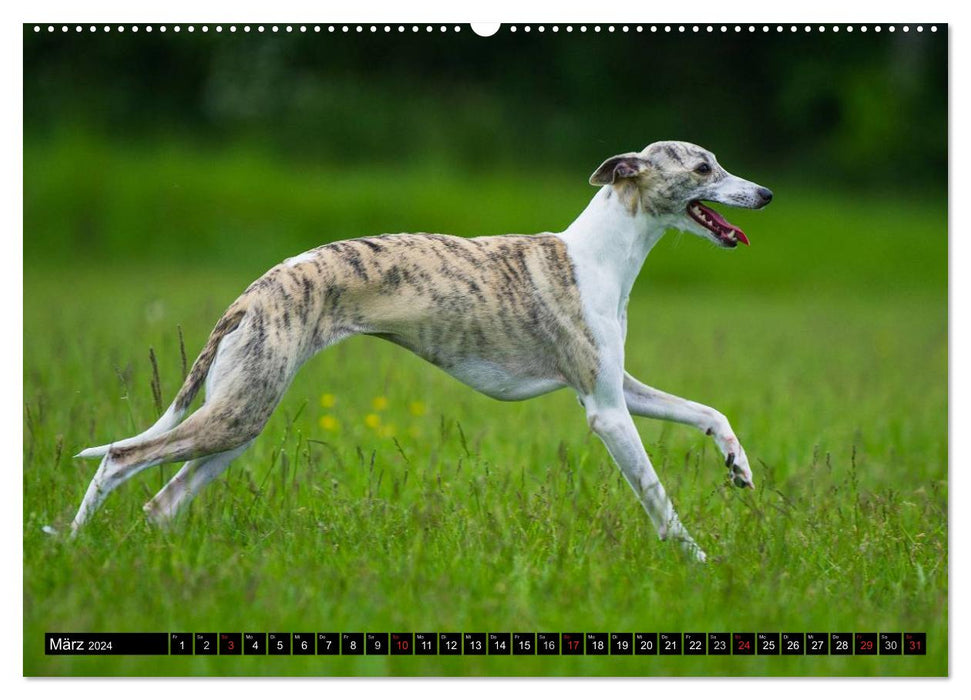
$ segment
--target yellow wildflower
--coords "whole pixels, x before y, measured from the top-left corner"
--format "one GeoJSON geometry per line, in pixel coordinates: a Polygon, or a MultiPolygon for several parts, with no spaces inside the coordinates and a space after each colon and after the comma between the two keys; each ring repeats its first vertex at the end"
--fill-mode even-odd
{"type": "Polygon", "coordinates": [[[381,423],[381,419],[379,415],[375,413],[371,413],[366,415],[364,421],[366,426],[370,428],[375,429],[379,427],[381,423]]]}
{"type": "Polygon", "coordinates": [[[389,404],[388,400],[385,396],[380,396],[373,399],[372,404],[374,411],[382,411],[387,409],[389,404]]]}
{"type": "Polygon", "coordinates": [[[319,424],[322,429],[329,431],[337,431],[340,425],[338,420],[334,416],[327,414],[320,417],[319,424]]]}
{"type": "Polygon", "coordinates": [[[323,408],[329,408],[335,405],[337,400],[335,395],[328,393],[326,393],[321,396],[320,403],[323,408]]]}

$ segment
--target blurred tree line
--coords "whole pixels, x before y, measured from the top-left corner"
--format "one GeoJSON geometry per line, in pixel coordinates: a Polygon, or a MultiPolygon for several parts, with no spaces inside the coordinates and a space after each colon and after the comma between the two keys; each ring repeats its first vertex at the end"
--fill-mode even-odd
{"type": "Polygon", "coordinates": [[[947,179],[947,30],[902,33],[789,31],[708,33],[593,32],[511,31],[505,26],[495,37],[479,38],[469,28],[399,33],[369,32],[284,32],[202,31],[104,32],[36,32],[24,26],[24,126],[27,145],[64,132],[112,140],[140,142],[177,138],[229,145],[247,143],[295,160],[324,161],[363,170],[371,163],[404,163],[454,168],[577,168],[587,174],[606,156],[662,139],[691,140],[710,148],[725,162],[793,174],[822,184],[939,189],[947,179]]]}

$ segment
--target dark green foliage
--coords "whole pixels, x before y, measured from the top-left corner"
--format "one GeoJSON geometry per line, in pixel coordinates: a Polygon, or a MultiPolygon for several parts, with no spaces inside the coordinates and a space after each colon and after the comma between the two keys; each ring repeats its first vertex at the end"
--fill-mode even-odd
{"type": "Polygon", "coordinates": [[[469,172],[504,165],[535,173],[559,166],[588,175],[605,157],[665,139],[691,140],[712,150],[726,163],[799,174],[827,184],[886,187],[942,186],[946,181],[947,127],[947,31],[856,33],[756,32],[595,32],[501,32],[487,40],[474,36],[466,25],[461,31],[348,33],[196,32],[37,34],[25,26],[25,131],[28,137],[45,137],[60,130],[86,130],[124,140],[165,140],[174,134],[216,144],[250,143],[307,163],[329,162],[351,169],[404,162],[430,163],[469,172]]]}

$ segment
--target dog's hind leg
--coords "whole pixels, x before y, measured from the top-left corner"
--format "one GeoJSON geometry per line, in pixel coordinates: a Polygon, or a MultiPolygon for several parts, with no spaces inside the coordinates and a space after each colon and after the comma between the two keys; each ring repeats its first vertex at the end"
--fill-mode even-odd
{"type": "Polygon", "coordinates": [[[235,449],[188,461],[180,470],[143,508],[149,520],[159,526],[166,524],[183,508],[209,483],[225,470],[234,459],[245,451],[252,443],[249,442],[235,449]]]}
{"type": "Polygon", "coordinates": [[[112,446],[119,447],[126,447],[162,434],[176,427],[186,411],[186,407],[178,407],[174,402],[153,426],[142,433],[132,437],[115,442],[85,449],[74,456],[78,458],[89,458],[104,457],[112,446]]]}
{"type": "Polygon", "coordinates": [[[185,421],[172,430],[157,437],[120,447],[116,445],[109,448],[88,488],[72,525],[72,533],[77,531],[111,492],[123,483],[145,469],[163,463],[188,460],[203,460],[208,457],[223,454],[232,454],[231,459],[248,445],[262,429],[265,420],[259,413],[255,413],[258,422],[254,422],[252,414],[246,415],[247,407],[242,404],[234,406],[222,401],[205,404],[185,421]]]}
{"type": "Polygon", "coordinates": [[[159,436],[112,445],[107,452],[87,491],[72,525],[73,533],[86,521],[112,490],[145,468],[167,462],[199,460],[222,453],[237,453],[259,435],[286,389],[300,362],[290,347],[267,340],[265,314],[257,308],[220,342],[212,360],[206,363],[208,372],[194,379],[195,367],[186,384],[193,390],[185,394],[189,397],[205,381],[207,395],[205,403],[182,423],[159,436]]]}
{"type": "Polygon", "coordinates": [[[114,489],[146,468],[166,462],[181,460],[204,453],[205,449],[196,438],[198,421],[191,420],[205,411],[200,409],[186,422],[159,436],[128,443],[123,446],[116,444],[109,448],[90,483],[72,524],[72,534],[76,532],[114,489]]]}

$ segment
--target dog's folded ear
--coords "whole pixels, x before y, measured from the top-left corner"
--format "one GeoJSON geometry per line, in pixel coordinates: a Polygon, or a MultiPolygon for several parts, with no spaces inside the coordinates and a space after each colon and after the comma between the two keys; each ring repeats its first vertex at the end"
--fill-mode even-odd
{"type": "Polygon", "coordinates": [[[639,154],[633,152],[615,156],[605,160],[592,175],[589,180],[591,185],[598,186],[615,184],[618,179],[635,177],[648,169],[649,165],[639,154]]]}

